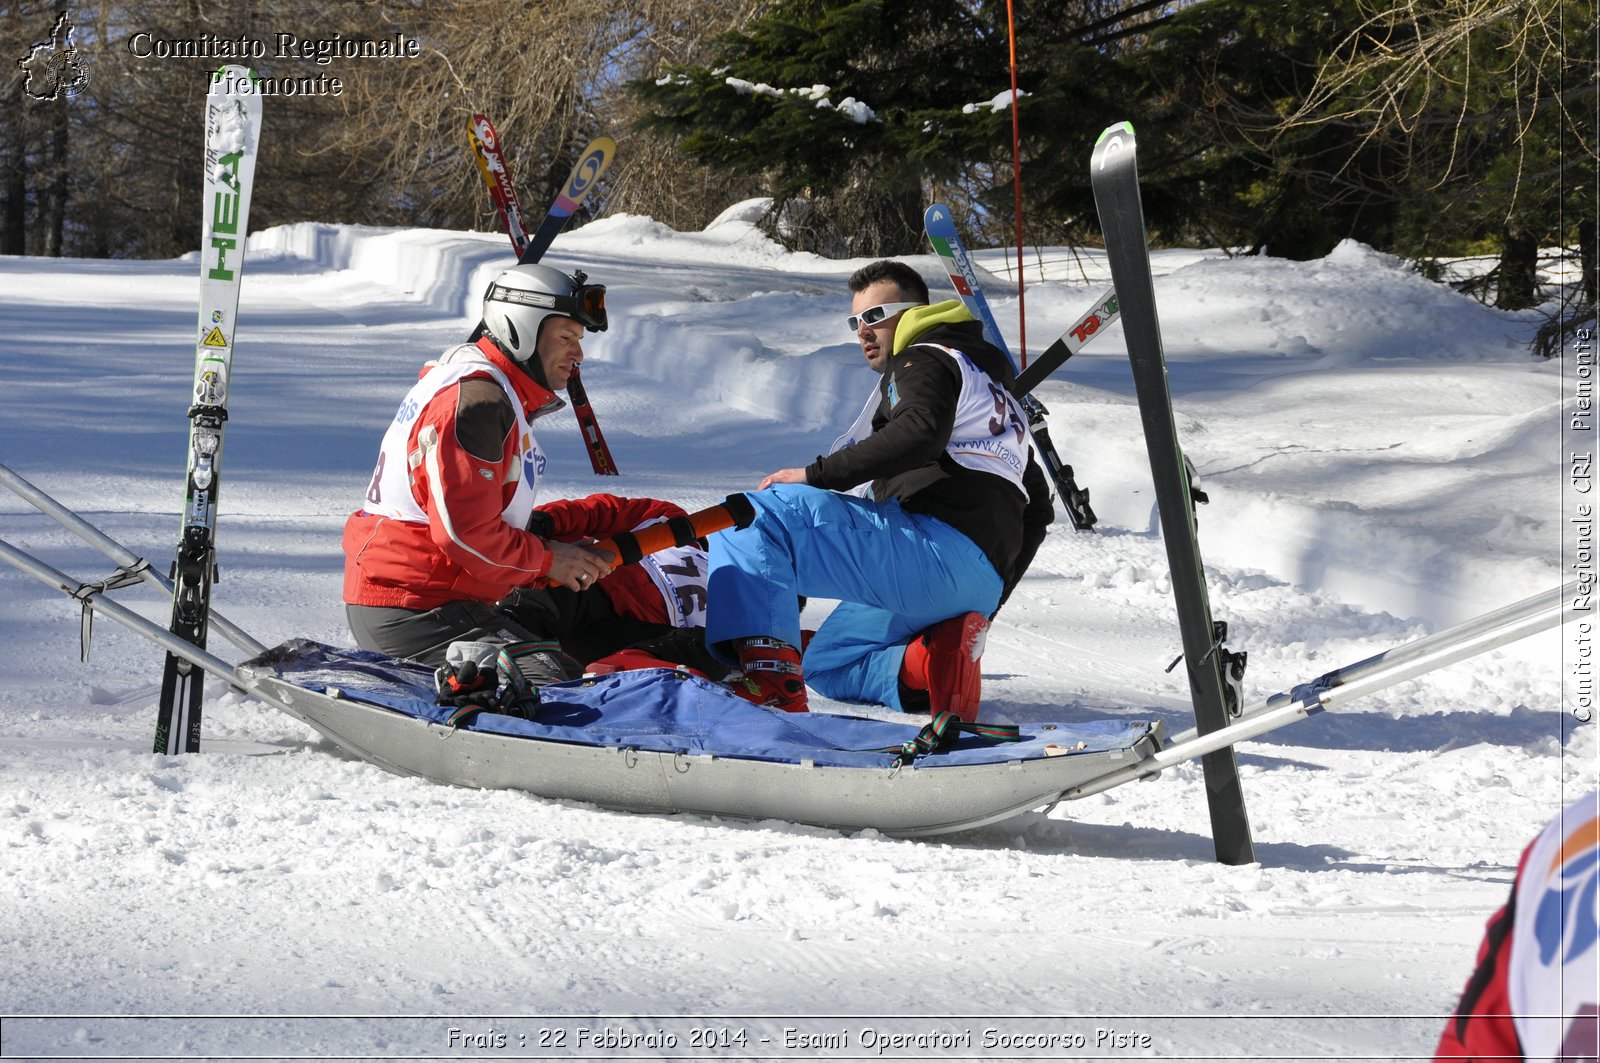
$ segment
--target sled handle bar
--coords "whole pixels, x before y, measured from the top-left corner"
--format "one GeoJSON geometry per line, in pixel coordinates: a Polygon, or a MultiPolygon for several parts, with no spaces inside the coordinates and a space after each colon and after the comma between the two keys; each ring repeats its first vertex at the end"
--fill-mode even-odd
{"type": "MultiPolygon", "coordinates": [[[[173,593],[172,583],[152,569],[148,562],[6,466],[0,463],[0,483],[119,565],[123,571],[156,587],[170,598],[173,593]]],[[[264,652],[267,647],[229,621],[213,609],[209,617],[209,626],[252,657],[264,652]]]]}
{"type": "Polygon", "coordinates": [[[1166,767],[1212,752],[1407,680],[1580,618],[1588,611],[1587,590],[1575,580],[1457,625],[1383,652],[1256,703],[1227,726],[1200,736],[1194,729],[1175,736],[1167,746],[1142,761],[1064,791],[1058,799],[1080,799],[1141,777],[1153,777],[1166,767]]]}
{"type": "Polygon", "coordinates": [[[37,558],[0,539],[0,559],[90,608],[111,618],[123,626],[224,680],[236,688],[280,708],[285,708],[283,703],[241,677],[230,663],[200,648],[109,597],[99,585],[82,584],[37,558]]]}

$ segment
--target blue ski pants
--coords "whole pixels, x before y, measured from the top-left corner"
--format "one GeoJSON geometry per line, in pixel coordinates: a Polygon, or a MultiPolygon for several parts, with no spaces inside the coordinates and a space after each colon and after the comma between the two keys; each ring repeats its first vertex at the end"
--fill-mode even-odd
{"type": "Polygon", "coordinates": [[[968,537],[936,518],[906,512],[896,501],[881,503],[804,485],[781,484],[747,495],[756,508],[756,518],[748,528],[719,533],[711,537],[706,640],[709,646],[746,636],[767,636],[800,646],[798,596],[838,599],[840,603],[815,634],[803,658],[805,682],[820,694],[837,700],[875,703],[901,708],[897,679],[907,642],[934,623],[969,611],[990,615],[998,605],[1003,583],[987,556],[968,537]]]}

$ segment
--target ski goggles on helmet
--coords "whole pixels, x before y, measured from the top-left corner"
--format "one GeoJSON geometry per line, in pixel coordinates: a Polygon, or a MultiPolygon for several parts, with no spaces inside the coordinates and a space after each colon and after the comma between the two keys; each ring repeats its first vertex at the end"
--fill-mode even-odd
{"type": "Polygon", "coordinates": [[[852,333],[857,332],[862,325],[875,326],[889,317],[909,309],[926,305],[924,302],[894,302],[881,304],[864,309],[860,314],[853,314],[848,317],[849,328],[852,333]]]}
{"type": "Polygon", "coordinates": [[[586,276],[582,271],[574,271],[575,288],[570,298],[574,308],[570,314],[590,331],[604,331],[609,327],[605,303],[606,286],[585,284],[586,276]]]}
{"type": "Polygon", "coordinates": [[[605,304],[606,286],[586,284],[586,274],[578,270],[573,274],[574,287],[568,295],[559,295],[542,291],[512,288],[498,283],[491,284],[486,299],[546,309],[551,313],[573,318],[591,332],[605,331],[609,326],[605,304]]]}

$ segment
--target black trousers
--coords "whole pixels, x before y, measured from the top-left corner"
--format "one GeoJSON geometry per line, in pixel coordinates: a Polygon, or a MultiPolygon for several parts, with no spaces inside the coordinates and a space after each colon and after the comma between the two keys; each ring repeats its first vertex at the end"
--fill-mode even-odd
{"type": "Polygon", "coordinates": [[[653,623],[619,615],[605,593],[597,587],[577,592],[561,586],[544,588],[519,588],[496,604],[498,608],[529,629],[544,632],[560,641],[564,651],[583,664],[674,630],[670,625],[653,623]]]}
{"type": "Polygon", "coordinates": [[[578,593],[563,587],[517,590],[494,606],[474,601],[451,602],[428,611],[346,604],[347,619],[358,646],[437,667],[443,666],[448,646],[455,641],[517,642],[556,639],[568,655],[585,665],[618,650],[674,631],[672,627],[619,616],[604,592],[595,587],[578,593]]]}

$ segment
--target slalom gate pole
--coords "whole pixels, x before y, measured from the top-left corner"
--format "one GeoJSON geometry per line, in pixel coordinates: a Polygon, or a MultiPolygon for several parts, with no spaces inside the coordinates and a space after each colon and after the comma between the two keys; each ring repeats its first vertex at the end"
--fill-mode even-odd
{"type": "Polygon", "coordinates": [[[1018,75],[1014,5],[1013,0],[1007,0],[1006,7],[1011,97],[1013,182],[1015,222],[1019,331],[1019,356],[1018,371],[1026,369],[1028,362],[1026,339],[1025,308],[1023,200],[1020,167],[1020,99],[1018,91],[1018,75]]]}

